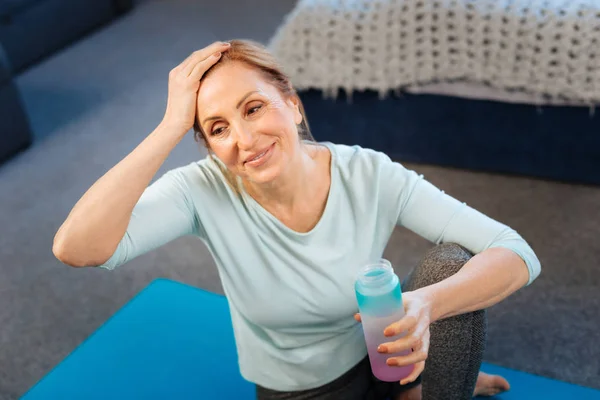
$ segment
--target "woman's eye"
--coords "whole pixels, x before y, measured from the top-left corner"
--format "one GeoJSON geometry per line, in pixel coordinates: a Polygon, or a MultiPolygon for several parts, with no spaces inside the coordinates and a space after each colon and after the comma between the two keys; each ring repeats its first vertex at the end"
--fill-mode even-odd
{"type": "Polygon", "coordinates": [[[252,107],[248,110],[248,114],[250,115],[253,114],[259,110],[263,106],[256,106],[252,107]]]}
{"type": "Polygon", "coordinates": [[[219,127],[211,131],[211,135],[218,135],[224,131],[224,127],[219,127]]]}

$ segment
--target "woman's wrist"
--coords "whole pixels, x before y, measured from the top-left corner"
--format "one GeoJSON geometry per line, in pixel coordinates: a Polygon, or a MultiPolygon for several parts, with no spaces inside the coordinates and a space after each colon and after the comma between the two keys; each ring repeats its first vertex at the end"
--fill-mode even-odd
{"type": "Polygon", "coordinates": [[[443,317],[439,314],[440,308],[437,303],[436,291],[434,285],[428,286],[422,288],[416,289],[413,293],[421,298],[422,307],[426,308],[425,312],[426,311],[430,319],[430,323],[435,322],[443,317]]]}
{"type": "Polygon", "coordinates": [[[173,136],[181,140],[188,132],[191,129],[185,129],[182,125],[172,121],[165,119],[163,119],[157,127],[155,131],[160,132],[161,135],[168,135],[173,136]]]}

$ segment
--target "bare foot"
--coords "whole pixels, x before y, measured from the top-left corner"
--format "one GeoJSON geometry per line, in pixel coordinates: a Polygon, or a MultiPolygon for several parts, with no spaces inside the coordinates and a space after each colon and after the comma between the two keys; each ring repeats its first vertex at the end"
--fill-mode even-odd
{"type": "Polygon", "coordinates": [[[510,389],[510,385],[506,379],[498,375],[491,375],[480,371],[478,377],[474,391],[473,396],[493,396],[497,394],[501,393],[510,389]]]}

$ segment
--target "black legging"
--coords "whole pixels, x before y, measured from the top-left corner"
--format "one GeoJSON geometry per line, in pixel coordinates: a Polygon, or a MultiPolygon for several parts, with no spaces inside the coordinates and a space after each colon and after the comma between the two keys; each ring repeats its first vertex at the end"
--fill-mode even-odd
{"type": "MultiPolygon", "coordinates": [[[[425,365],[425,369],[420,378],[422,382],[422,400],[454,400],[471,399],[482,360],[486,334],[486,320],[485,311],[481,310],[444,319],[431,324],[429,355],[425,365]]],[[[402,386],[398,383],[387,383],[377,380],[372,374],[368,360],[366,358],[353,368],[332,382],[314,389],[291,392],[280,392],[257,386],[257,400],[380,400],[393,399],[399,392],[415,385],[402,386]]],[[[449,243],[436,246],[427,252],[419,264],[402,284],[403,291],[410,291],[437,283],[455,274],[472,256],[468,251],[458,245],[449,243]]]]}
{"type": "MultiPolygon", "coordinates": [[[[482,361],[485,344],[487,323],[485,309],[455,316],[438,321],[430,325],[430,346],[428,358],[425,363],[425,369],[422,375],[422,391],[424,400],[468,399],[472,398],[478,374],[482,361]]],[[[439,282],[457,273],[472,256],[467,250],[455,244],[450,243],[437,246],[428,251],[418,267],[407,278],[403,284],[403,290],[410,291],[439,282]]]]}

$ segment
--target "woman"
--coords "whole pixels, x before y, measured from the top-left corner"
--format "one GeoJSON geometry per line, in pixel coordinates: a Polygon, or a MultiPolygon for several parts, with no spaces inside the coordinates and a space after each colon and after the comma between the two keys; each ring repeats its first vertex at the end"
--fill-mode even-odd
{"type": "Polygon", "coordinates": [[[53,250],[59,260],[74,267],[97,266],[111,270],[141,254],[183,235],[197,235],[206,243],[214,256],[231,310],[241,373],[245,378],[257,384],[258,399],[468,398],[505,389],[507,384],[502,378],[477,373],[481,363],[485,325],[484,310],[534,280],[540,271],[539,261],[526,242],[513,230],[460,203],[378,151],[312,141],[301,102],[287,79],[268,52],[255,42],[239,41],[216,43],[194,53],[170,72],[167,108],[162,122],[140,145],[101,178],[80,199],[56,234],[53,250]],[[385,329],[390,341],[379,346],[391,365],[416,364],[411,376],[399,383],[382,383],[371,375],[352,282],[357,268],[381,257],[393,229],[399,224],[440,245],[431,250],[404,285],[406,317],[385,329]],[[192,127],[210,151],[208,158],[170,171],[150,185],[152,179],[167,156],[192,127]],[[394,356],[406,348],[414,351],[406,357],[394,356]],[[398,340],[397,335],[406,330],[408,334],[398,340]]]}

